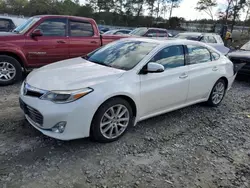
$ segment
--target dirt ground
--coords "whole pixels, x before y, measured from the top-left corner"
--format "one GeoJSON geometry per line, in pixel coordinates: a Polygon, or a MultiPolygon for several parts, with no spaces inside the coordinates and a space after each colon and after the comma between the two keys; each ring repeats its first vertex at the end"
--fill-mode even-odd
{"type": "Polygon", "coordinates": [[[0,88],[0,188],[41,188],[45,187],[52,188],[86,188],[90,187],[107,188],[137,187],[142,188],[150,187],[165,188],[171,187],[210,188],[229,188],[234,187],[239,188],[250,187],[250,82],[242,81],[236,81],[219,108],[211,108],[201,105],[196,105],[147,120],[140,123],[135,127],[129,130],[127,134],[118,141],[107,144],[92,143],[89,139],[84,139],[66,142],[59,141],[44,136],[25,121],[18,103],[18,96],[20,84],[0,88]]]}

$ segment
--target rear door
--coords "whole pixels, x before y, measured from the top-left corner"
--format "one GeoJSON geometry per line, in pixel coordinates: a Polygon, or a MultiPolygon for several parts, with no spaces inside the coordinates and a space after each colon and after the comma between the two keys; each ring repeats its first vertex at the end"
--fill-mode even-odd
{"type": "Polygon", "coordinates": [[[101,46],[100,36],[95,34],[94,29],[91,23],[87,21],[78,20],[74,19],[70,19],[69,22],[69,35],[70,39],[69,46],[69,53],[71,58],[76,57],[83,56],[96,49],[101,46]]]}
{"type": "Polygon", "coordinates": [[[194,102],[199,100],[204,99],[208,96],[215,83],[220,77],[221,76],[220,71],[221,65],[219,61],[218,60],[220,56],[219,54],[215,53],[216,52],[211,53],[210,50],[202,46],[191,45],[187,45],[188,57],[189,61],[188,62],[190,82],[190,85],[188,95],[188,100],[187,98],[188,103],[194,102]]]}
{"type": "Polygon", "coordinates": [[[69,58],[69,54],[68,47],[69,43],[67,35],[67,18],[47,18],[49,19],[42,20],[40,24],[36,27],[33,30],[33,31],[37,29],[41,30],[42,34],[42,36],[33,37],[29,36],[26,37],[26,42],[24,48],[25,53],[29,63],[29,66],[33,67],[37,67],[69,58]]]}

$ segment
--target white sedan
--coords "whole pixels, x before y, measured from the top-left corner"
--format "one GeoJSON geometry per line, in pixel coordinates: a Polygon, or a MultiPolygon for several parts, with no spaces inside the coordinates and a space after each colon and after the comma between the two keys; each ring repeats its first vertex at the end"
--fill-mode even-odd
{"type": "Polygon", "coordinates": [[[44,134],[60,140],[68,140],[82,138],[91,136],[95,140],[101,142],[110,142],[116,140],[124,134],[128,128],[145,119],[201,102],[206,102],[212,106],[218,106],[224,98],[226,92],[231,86],[235,78],[234,68],[232,62],[214,48],[196,41],[180,40],[172,40],[168,41],[148,39],[134,39],[130,38],[113,42],[91,53],[87,56],[67,60],[45,66],[30,73],[22,85],[20,95],[20,105],[29,123],[44,134]]]}

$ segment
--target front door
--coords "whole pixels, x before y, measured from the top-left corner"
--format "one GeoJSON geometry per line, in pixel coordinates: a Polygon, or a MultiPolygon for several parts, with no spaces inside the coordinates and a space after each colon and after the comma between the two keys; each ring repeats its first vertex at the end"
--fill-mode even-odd
{"type": "Polygon", "coordinates": [[[172,109],[179,106],[184,105],[186,101],[189,85],[188,68],[185,64],[185,58],[184,47],[180,45],[174,46],[167,47],[162,50],[155,55],[150,62],[153,62],[161,64],[165,67],[165,71],[161,73],[149,73],[144,75],[140,75],[141,87],[141,117],[146,117],[165,110],[172,109]]]}
{"type": "Polygon", "coordinates": [[[31,37],[32,36],[27,36],[25,45],[24,47],[26,56],[28,60],[31,67],[37,67],[69,58],[69,48],[68,50],[69,41],[67,35],[67,19],[65,18],[51,18],[43,20],[42,20],[39,26],[34,29],[35,30],[40,30],[42,34],[42,36],[31,37]]]}

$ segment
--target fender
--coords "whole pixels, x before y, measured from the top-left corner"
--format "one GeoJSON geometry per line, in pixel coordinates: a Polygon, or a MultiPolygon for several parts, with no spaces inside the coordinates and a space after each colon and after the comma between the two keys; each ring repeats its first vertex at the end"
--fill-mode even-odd
{"type": "Polygon", "coordinates": [[[8,55],[12,56],[11,55],[15,57],[15,58],[19,58],[17,60],[21,62],[19,63],[23,66],[22,67],[26,68],[28,66],[28,62],[26,57],[21,48],[18,46],[14,44],[9,43],[5,44],[7,43],[3,44],[0,44],[0,54],[3,55],[8,55]]]}

